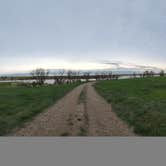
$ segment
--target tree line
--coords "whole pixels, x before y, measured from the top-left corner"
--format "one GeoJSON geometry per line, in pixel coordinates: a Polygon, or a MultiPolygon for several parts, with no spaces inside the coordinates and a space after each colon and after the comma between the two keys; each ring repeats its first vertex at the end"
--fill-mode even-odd
{"type": "Polygon", "coordinates": [[[32,80],[30,79],[34,80],[32,84],[34,85],[32,86],[39,85],[44,85],[47,79],[52,79],[54,80],[54,84],[65,84],[63,83],[70,84],[76,82],[81,82],[82,80],[87,81],[91,80],[89,79],[102,80],[106,80],[119,79],[119,77],[124,76],[129,76],[133,78],[140,77],[140,78],[157,76],[164,77],[166,74],[163,69],[158,73],[153,72],[155,71],[144,71],[143,73],[139,73],[133,72],[133,74],[113,74],[112,71],[101,71],[94,73],[93,73],[89,71],[84,72],[72,70],[66,70],[62,69],[52,75],[51,76],[49,70],[47,70],[42,68],[38,68],[34,70],[33,69],[30,73],[30,76],[26,77],[10,77],[4,76],[0,77],[0,80],[32,80]]]}
{"type": "MultiPolygon", "coordinates": [[[[109,72],[104,71],[100,72],[95,72],[97,73],[93,74],[90,72],[84,72],[71,70],[67,70],[61,69],[63,70],[59,70],[59,72],[55,74],[51,77],[54,79],[54,84],[62,84],[66,83],[68,84],[76,82],[81,82],[81,79],[84,79],[85,81],[89,81],[89,79],[94,78],[92,79],[99,80],[107,80],[116,79],[116,80],[122,75],[114,74],[110,71],[111,72],[107,71],[109,72]]],[[[41,85],[45,82],[49,75],[49,70],[45,70],[45,69],[40,68],[35,70],[34,69],[31,73],[32,77],[36,80],[36,83],[41,85]]],[[[129,75],[134,78],[137,76],[142,77],[140,78],[147,77],[152,77],[156,75],[163,77],[165,76],[165,74],[164,70],[162,70],[158,73],[156,73],[152,71],[144,71],[144,72],[140,74],[134,73],[129,75]]]]}

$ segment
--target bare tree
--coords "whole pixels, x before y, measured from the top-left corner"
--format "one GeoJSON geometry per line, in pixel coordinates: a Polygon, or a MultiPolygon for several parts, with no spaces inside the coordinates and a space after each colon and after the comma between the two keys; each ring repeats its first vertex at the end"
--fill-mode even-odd
{"type": "Polygon", "coordinates": [[[85,79],[87,80],[85,81],[89,81],[89,77],[91,73],[92,72],[86,71],[88,72],[84,72],[84,74],[83,74],[85,79]]]}
{"type": "Polygon", "coordinates": [[[72,82],[72,78],[73,72],[72,70],[68,70],[67,73],[68,83],[71,83],[72,82]]]}
{"type": "Polygon", "coordinates": [[[60,80],[60,84],[64,83],[64,78],[63,77],[66,71],[64,70],[66,69],[61,69],[59,72],[60,80]]]}
{"type": "Polygon", "coordinates": [[[38,68],[36,69],[30,72],[32,73],[30,73],[35,80],[36,78],[36,82],[41,85],[44,84],[44,83],[46,79],[49,74],[49,71],[42,68],[38,68]]]}
{"type": "Polygon", "coordinates": [[[78,82],[81,82],[80,76],[81,74],[81,70],[80,72],[79,70],[75,72],[76,78],[77,83],[78,82]]]}
{"type": "Polygon", "coordinates": [[[112,71],[109,71],[108,74],[109,80],[113,79],[112,78],[112,71]]]}
{"type": "Polygon", "coordinates": [[[54,79],[55,81],[54,82],[58,84],[62,84],[64,82],[64,78],[63,77],[65,73],[65,71],[66,70],[63,69],[59,70],[58,74],[59,75],[55,74],[54,79]]]}
{"type": "Polygon", "coordinates": [[[65,74],[65,69],[61,69],[60,71],[59,69],[59,75],[62,76],[65,74]]]}

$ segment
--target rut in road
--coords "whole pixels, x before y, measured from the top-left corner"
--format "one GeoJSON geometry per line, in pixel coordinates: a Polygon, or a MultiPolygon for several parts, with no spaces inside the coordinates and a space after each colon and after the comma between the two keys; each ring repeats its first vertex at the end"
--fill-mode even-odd
{"type": "Polygon", "coordinates": [[[94,83],[90,83],[88,84],[87,85],[87,109],[89,120],[89,135],[92,136],[133,136],[135,135],[131,129],[120,119],[117,116],[112,110],[111,107],[111,105],[104,100],[95,90],[92,86],[93,84],[94,83]]]}
{"type": "Polygon", "coordinates": [[[51,107],[46,110],[42,113],[35,117],[32,121],[25,124],[23,128],[19,129],[16,129],[13,135],[16,136],[134,136],[134,134],[130,128],[116,116],[116,115],[111,109],[111,105],[106,102],[101,96],[99,96],[93,87],[93,83],[87,83],[79,86],[74,89],[65,96],[51,107]]]}

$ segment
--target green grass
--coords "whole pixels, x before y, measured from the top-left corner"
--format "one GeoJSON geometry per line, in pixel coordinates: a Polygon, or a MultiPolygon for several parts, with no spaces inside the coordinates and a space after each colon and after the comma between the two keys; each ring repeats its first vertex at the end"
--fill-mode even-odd
{"type": "Polygon", "coordinates": [[[157,77],[153,78],[131,79],[121,80],[103,81],[96,83],[95,88],[107,101],[111,103],[114,112],[122,119],[127,122],[130,126],[134,127],[134,132],[139,135],[148,136],[166,136],[166,78],[157,77]]]}
{"type": "Polygon", "coordinates": [[[25,122],[32,119],[33,117],[42,111],[49,106],[55,103],[58,99],[62,97],[69,91],[78,85],[79,84],[63,85],[55,85],[47,87],[36,87],[32,88],[28,87],[13,87],[8,83],[0,83],[0,136],[5,135],[10,133],[13,128],[18,127],[19,127],[25,122]]]}

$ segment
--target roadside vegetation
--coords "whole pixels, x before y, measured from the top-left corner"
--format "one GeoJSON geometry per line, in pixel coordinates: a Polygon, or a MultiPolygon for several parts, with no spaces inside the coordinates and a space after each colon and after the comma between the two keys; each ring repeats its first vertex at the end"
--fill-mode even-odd
{"type": "Polygon", "coordinates": [[[96,89],[112,106],[113,111],[123,120],[127,122],[127,123],[134,128],[134,132],[139,135],[148,136],[166,136],[166,77],[152,77],[150,78],[139,78],[122,80],[100,81],[95,84],[96,89]]]}
{"type": "Polygon", "coordinates": [[[57,85],[44,86],[34,87],[25,86],[22,84],[4,83],[0,83],[0,136],[5,135],[10,133],[12,129],[16,127],[20,127],[23,123],[31,119],[36,115],[41,112],[46,108],[53,104],[59,99],[65,95],[65,94],[78,85],[80,84],[78,83],[69,84],[57,85]]]}

